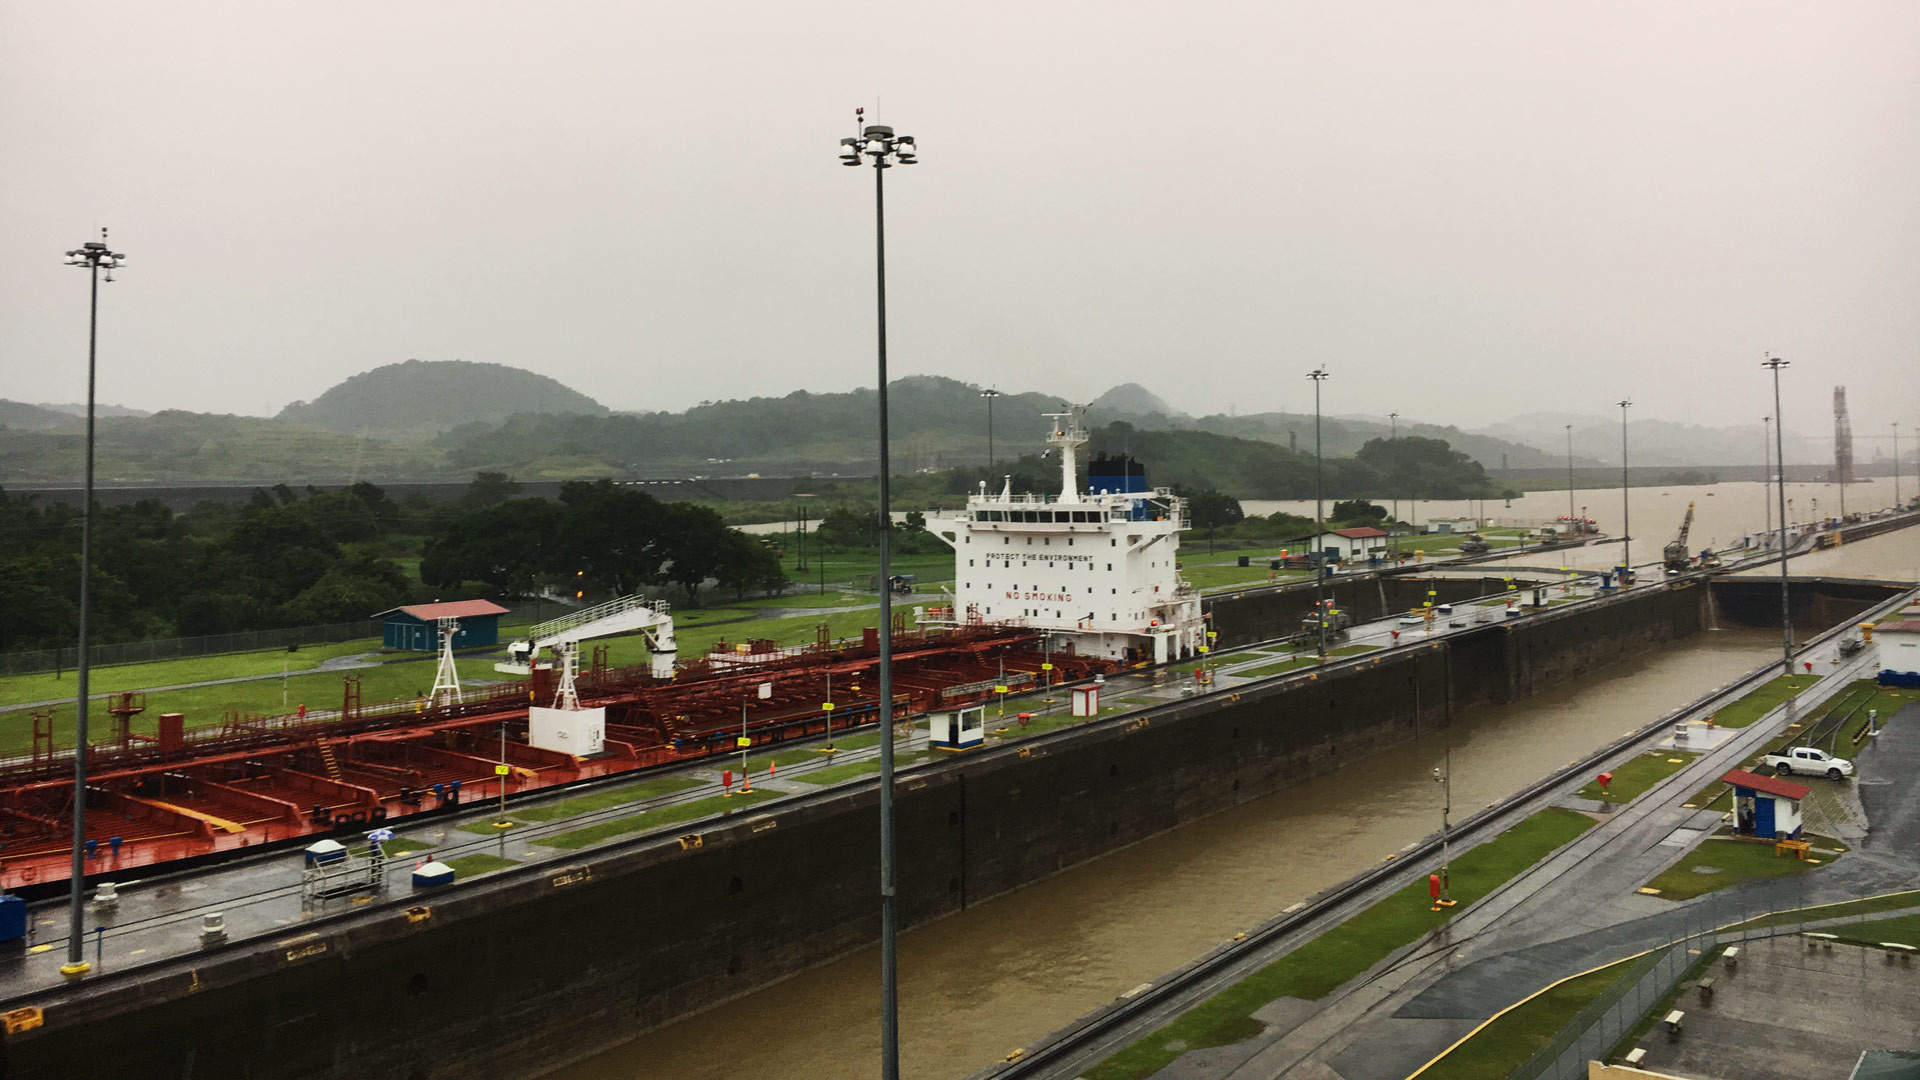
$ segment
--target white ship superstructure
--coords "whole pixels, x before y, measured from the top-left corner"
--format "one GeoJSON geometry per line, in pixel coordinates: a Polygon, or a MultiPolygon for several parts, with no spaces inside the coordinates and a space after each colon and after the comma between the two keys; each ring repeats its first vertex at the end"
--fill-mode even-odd
{"type": "Polygon", "coordinates": [[[955,548],[956,574],[950,613],[940,614],[951,621],[1023,626],[1048,631],[1051,649],[1137,662],[1161,663],[1194,657],[1205,640],[1199,597],[1177,573],[1179,534],[1185,523],[1185,502],[1166,488],[1147,490],[1139,468],[1126,458],[1096,461],[1086,489],[1078,483],[1079,452],[1088,440],[1080,422],[1085,406],[1070,406],[1066,412],[1046,415],[1054,422],[1048,440],[1060,460],[1062,483],[1059,495],[1012,494],[1010,477],[998,495],[989,494],[985,482],[962,511],[930,515],[927,528],[955,548]]]}

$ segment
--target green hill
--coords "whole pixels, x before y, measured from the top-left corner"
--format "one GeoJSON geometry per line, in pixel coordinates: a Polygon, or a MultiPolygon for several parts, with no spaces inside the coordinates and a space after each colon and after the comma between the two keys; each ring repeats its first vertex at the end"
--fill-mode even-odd
{"type": "MultiPolygon", "coordinates": [[[[507,468],[553,455],[597,454],[621,468],[642,472],[732,472],[786,469],[852,472],[873,467],[876,426],[874,390],[864,388],[842,393],[794,392],[784,396],[705,403],[683,412],[618,414],[597,418],[518,415],[498,426],[477,422],[449,432],[437,441],[462,469],[507,468]]],[[[891,382],[889,397],[896,472],[984,460],[987,455],[987,405],[976,386],[944,377],[912,376],[891,382]]],[[[1059,410],[1062,399],[1044,393],[1007,393],[994,402],[996,457],[1008,458],[1043,448],[1045,431],[1041,413],[1059,410]]]]}
{"type": "Polygon", "coordinates": [[[609,409],[546,375],[498,364],[461,361],[410,361],[387,365],[346,379],[311,402],[294,402],[278,413],[277,420],[353,434],[367,433],[389,437],[423,439],[470,422],[498,423],[517,413],[605,416],[609,409]]]}
{"type": "MultiPolygon", "coordinates": [[[[305,484],[371,477],[388,480],[436,478],[449,475],[442,453],[430,447],[404,445],[256,417],[194,413],[166,410],[148,417],[109,417],[96,421],[96,475],[101,482],[232,482],[305,484]]],[[[16,430],[0,425],[0,484],[78,482],[83,473],[84,425],[78,424],[58,432],[16,430]]]]}
{"type": "Polygon", "coordinates": [[[59,432],[84,430],[84,419],[42,406],[0,399],[0,430],[24,432],[59,432]]]}

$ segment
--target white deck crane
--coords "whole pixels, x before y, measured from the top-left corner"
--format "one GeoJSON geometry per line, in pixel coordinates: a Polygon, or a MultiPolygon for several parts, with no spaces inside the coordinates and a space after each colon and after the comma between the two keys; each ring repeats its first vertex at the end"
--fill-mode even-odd
{"type": "Polygon", "coordinates": [[[494,665],[497,671],[527,675],[540,649],[551,648],[559,674],[552,708],[579,710],[576,688],[579,642],[641,630],[652,655],[652,674],[657,678],[672,679],[677,653],[669,604],[633,595],[577,611],[531,627],[528,639],[509,645],[510,661],[494,665]]]}

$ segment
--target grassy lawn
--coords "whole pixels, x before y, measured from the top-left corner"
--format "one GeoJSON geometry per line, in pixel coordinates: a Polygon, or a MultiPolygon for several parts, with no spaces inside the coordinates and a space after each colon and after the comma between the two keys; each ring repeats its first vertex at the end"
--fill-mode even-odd
{"type": "Polygon", "coordinates": [[[1811,685],[1821,677],[1816,674],[1777,677],[1735,702],[1716,711],[1714,718],[1717,727],[1744,728],[1811,685]]]}
{"type": "MultiPolygon", "coordinates": [[[[1319,666],[1315,654],[1310,651],[1303,651],[1283,660],[1230,671],[1231,675],[1241,678],[1261,678],[1285,673],[1303,668],[1319,666]]],[[[1340,658],[1349,657],[1377,651],[1379,647],[1370,645],[1347,645],[1328,649],[1329,657],[1340,658]]]]}
{"type": "MultiPolygon", "coordinates": [[[[340,707],[343,697],[343,678],[350,674],[362,679],[362,702],[367,706],[392,700],[409,699],[432,688],[436,667],[430,655],[420,663],[387,663],[346,672],[311,673],[289,677],[283,707],[281,682],[277,679],[234,683],[146,694],[146,711],[134,719],[133,731],[151,734],[156,728],[159,713],[183,712],[188,729],[219,725],[226,711],[279,716],[303,703],[315,709],[340,707]]],[[[0,753],[21,752],[31,747],[30,711],[17,710],[0,714],[0,753]]],[[[491,655],[458,658],[456,662],[464,681],[488,682],[513,678],[493,672],[491,655]]],[[[66,731],[65,739],[56,737],[56,744],[70,743],[73,711],[71,705],[58,708],[55,731],[66,731]]],[[[112,719],[95,707],[90,710],[90,723],[100,724],[99,730],[108,730],[112,719]]]]}
{"type": "Polygon", "coordinates": [[[1032,715],[1023,727],[1014,713],[1004,718],[989,717],[988,731],[1008,740],[1016,740],[1129,712],[1155,703],[1150,701],[1124,702],[1103,705],[1095,717],[1076,717],[1072,715],[1070,703],[1063,699],[1054,705],[1050,711],[1036,711],[1029,706],[1032,715]]]}
{"type": "MultiPolygon", "coordinates": [[[[284,648],[103,667],[90,668],[89,691],[92,695],[214,679],[280,674],[283,662],[291,673],[302,673],[333,657],[378,651],[382,644],[376,637],[340,643],[302,646],[296,652],[287,652],[284,648]]],[[[67,669],[57,679],[52,672],[0,677],[0,706],[73,697],[77,692],[73,670],[67,669]]]]}
{"type": "Polygon", "coordinates": [[[1461,906],[1436,912],[1430,908],[1426,881],[1412,883],[1184,1014],[1171,1024],[1119,1052],[1083,1074],[1089,1080],[1141,1080],[1162,1069],[1188,1050],[1231,1044],[1258,1035],[1264,1026],[1250,1014],[1282,996],[1316,1001],[1372,967],[1401,947],[1412,943],[1596,824],[1590,816],[1560,809],[1548,809],[1527,819],[1490,841],[1463,852],[1452,864],[1451,893],[1461,906]]]}
{"type": "Polygon", "coordinates": [[[1666,751],[1656,750],[1639,755],[1614,769],[1608,789],[1603,793],[1597,781],[1591,782],[1580,790],[1579,797],[1621,804],[1631,801],[1656,783],[1682,769],[1699,755],[1686,751],[1666,751]]]}
{"type": "Polygon", "coordinates": [[[457,826],[460,831],[482,836],[496,836],[513,828],[521,828],[526,827],[528,823],[510,818],[508,820],[509,829],[496,828],[492,821],[477,821],[457,826]]]}
{"type": "MultiPolygon", "coordinates": [[[[741,612],[730,610],[710,620],[697,620],[692,617],[712,612],[675,612],[675,630],[680,659],[688,660],[707,655],[716,641],[739,642],[752,638],[770,639],[782,646],[810,643],[816,639],[817,627],[822,623],[829,625],[829,637],[859,639],[865,626],[877,626],[878,607],[876,598],[870,607],[821,615],[780,616],[777,608],[747,621],[740,621],[741,612]]],[[[615,667],[648,663],[651,657],[641,636],[637,635],[606,639],[597,643],[609,647],[609,662],[615,667]]],[[[896,610],[910,610],[910,605],[896,604],[896,610]]]]}
{"type": "MultiPolygon", "coordinates": [[[[804,571],[795,569],[791,557],[785,561],[785,569],[795,586],[817,585],[824,578],[830,595],[834,589],[857,579],[863,588],[878,571],[878,553],[830,553],[823,555],[814,552],[809,541],[808,568],[804,571]]],[[[916,590],[935,583],[953,581],[956,560],[950,551],[932,554],[890,554],[890,570],[897,575],[916,575],[916,590]]]]}
{"type": "Polygon", "coordinates": [[[775,797],[775,793],[765,788],[748,793],[736,793],[732,797],[716,796],[679,805],[664,807],[558,834],[533,842],[546,846],[569,850],[576,850],[621,835],[645,831],[728,811],[738,810],[775,797]]]}
{"type": "Polygon", "coordinates": [[[1920,907],[1920,891],[1906,891],[1886,895],[1777,913],[1748,920],[1736,925],[1730,929],[1755,929],[1798,924],[1804,922],[1847,917],[1916,907],[1920,907]]]}
{"type": "Polygon", "coordinates": [[[1297,670],[1303,667],[1317,666],[1317,660],[1312,656],[1304,656],[1238,670],[1231,672],[1233,676],[1243,678],[1262,678],[1297,670]]]}
{"type": "Polygon", "coordinates": [[[1920,946],[1920,914],[1911,914],[1841,927],[1828,928],[1841,940],[1870,946],[1885,942],[1891,942],[1920,946]]]}
{"type": "MultiPolygon", "coordinates": [[[[1816,868],[1816,863],[1774,853],[1772,843],[1716,838],[1707,839],[1673,866],[1653,878],[1647,885],[1658,890],[1662,899],[1685,900],[1750,881],[1791,876],[1816,868]]],[[[1847,851],[1844,844],[1832,839],[1810,835],[1806,837],[1818,847],[1847,851]]],[[[1822,856],[1823,863],[1832,861],[1836,856],[1822,856]]]]}
{"type": "Polygon", "coordinates": [[[512,809],[513,816],[527,821],[546,822],[686,790],[702,786],[700,781],[678,776],[665,776],[569,799],[549,805],[512,809]]]}
{"type": "MultiPolygon", "coordinates": [[[[882,764],[876,759],[867,761],[849,762],[802,774],[796,774],[794,778],[805,783],[817,785],[827,785],[866,775],[878,775],[882,764]]],[[[896,767],[914,764],[927,758],[931,751],[915,751],[895,755],[896,767]]]]}
{"type": "MultiPolygon", "coordinates": [[[[433,849],[436,845],[425,841],[403,837],[396,837],[383,842],[382,849],[385,854],[391,857],[400,856],[433,849]]],[[[369,848],[363,843],[358,846],[349,848],[350,854],[361,857],[367,856],[369,848]]]]}
{"type": "Polygon", "coordinates": [[[1879,688],[1873,680],[1863,679],[1852,683],[1840,694],[1833,697],[1819,715],[1818,720],[1824,720],[1830,717],[1845,717],[1842,745],[1853,742],[1858,734],[1866,728],[1870,711],[1877,711],[1879,720],[1882,726],[1902,707],[1913,699],[1915,691],[1879,688]]]}
{"type": "Polygon", "coordinates": [[[1417,1075],[1423,1080],[1478,1080],[1509,1075],[1548,1042],[1585,1007],[1604,992],[1630,967],[1631,960],[1624,961],[1560,982],[1493,1019],[1470,1038],[1417,1075]]]}
{"type": "Polygon", "coordinates": [[[447,859],[442,861],[455,871],[457,880],[501,869],[518,864],[517,860],[508,859],[485,853],[477,853],[447,859]]]}
{"type": "Polygon", "coordinates": [[[1258,562],[1245,568],[1234,565],[1186,565],[1179,571],[1180,577],[1196,589],[1207,590],[1284,583],[1300,580],[1311,580],[1311,572],[1293,571],[1271,571],[1264,562],[1258,562]]]}
{"type": "Polygon", "coordinates": [[[733,603],[722,609],[738,612],[762,612],[793,608],[876,607],[878,603],[877,595],[869,592],[847,592],[835,589],[830,585],[827,592],[821,593],[809,587],[808,591],[794,591],[781,596],[769,598],[764,597],[733,603]]]}

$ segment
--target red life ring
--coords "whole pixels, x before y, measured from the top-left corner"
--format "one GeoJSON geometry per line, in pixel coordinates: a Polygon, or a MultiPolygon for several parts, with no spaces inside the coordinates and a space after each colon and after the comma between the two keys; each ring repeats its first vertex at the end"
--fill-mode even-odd
{"type": "Polygon", "coordinates": [[[21,869],[20,873],[23,880],[29,882],[36,880],[37,876],[36,870],[31,867],[21,869]]]}

